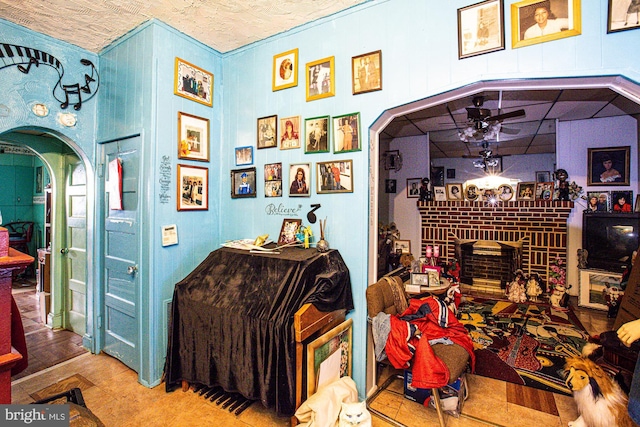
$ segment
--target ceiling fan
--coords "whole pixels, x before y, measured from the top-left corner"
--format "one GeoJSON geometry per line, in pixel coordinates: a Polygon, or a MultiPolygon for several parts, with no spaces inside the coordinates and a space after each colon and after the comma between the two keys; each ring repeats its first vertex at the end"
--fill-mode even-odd
{"type": "MultiPolygon", "coordinates": [[[[459,128],[448,106],[447,109],[456,126],[460,140],[464,142],[477,142],[495,140],[499,137],[500,132],[515,134],[520,131],[517,129],[502,128],[502,122],[507,119],[524,116],[526,112],[522,109],[496,115],[492,115],[491,110],[483,107],[485,98],[479,94],[472,99],[474,107],[466,107],[467,113],[467,122],[468,124],[466,128],[459,128]]],[[[498,108],[500,111],[501,99],[501,93],[498,108]]]]}

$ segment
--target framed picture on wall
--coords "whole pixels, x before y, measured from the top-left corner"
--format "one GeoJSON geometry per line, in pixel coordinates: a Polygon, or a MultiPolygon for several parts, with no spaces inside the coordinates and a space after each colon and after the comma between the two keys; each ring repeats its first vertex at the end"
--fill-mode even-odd
{"type": "Polygon", "coordinates": [[[300,130],[301,120],[300,116],[292,116],[290,117],[280,118],[280,123],[279,130],[280,128],[279,146],[281,150],[300,148],[300,130]]]}
{"type": "Polygon", "coordinates": [[[334,136],[333,140],[334,144],[334,153],[339,153],[357,151],[361,151],[360,134],[360,113],[353,113],[345,115],[333,117],[333,132],[334,136]]]}
{"type": "Polygon", "coordinates": [[[272,148],[277,146],[276,138],[277,136],[277,115],[271,115],[273,116],[262,117],[257,120],[257,145],[256,145],[258,149],[268,148],[272,148]]]}
{"type": "Polygon", "coordinates": [[[311,62],[306,64],[306,101],[310,101],[333,96],[335,95],[334,57],[333,56],[311,62]]]}
{"type": "Polygon", "coordinates": [[[504,9],[503,0],[488,0],[458,9],[458,37],[459,59],[505,49],[504,32],[504,9]]]}
{"type": "Polygon", "coordinates": [[[249,165],[253,164],[253,147],[249,146],[239,147],[235,148],[235,152],[236,166],[249,165]]]}
{"type": "Polygon", "coordinates": [[[547,182],[551,181],[551,176],[550,171],[536,171],[535,174],[535,181],[538,182],[547,182]]]}
{"type": "Polygon", "coordinates": [[[629,185],[630,151],[630,146],[624,147],[592,148],[588,148],[588,168],[587,185],[592,186],[614,186],[629,185]]]}
{"type": "Polygon", "coordinates": [[[289,197],[310,197],[310,184],[311,182],[310,163],[301,163],[299,164],[291,164],[289,167],[289,197]]]}
{"type": "Polygon", "coordinates": [[[394,179],[386,179],[385,182],[385,193],[395,194],[397,190],[397,181],[394,179]]]}
{"type": "Polygon", "coordinates": [[[209,161],[209,120],[182,112],[178,112],[178,145],[179,149],[178,156],[179,159],[184,159],[200,161],[209,161]]]}
{"type": "Polygon", "coordinates": [[[317,179],[317,194],[336,193],[342,193],[353,192],[353,181],[352,160],[337,160],[328,162],[316,162],[317,169],[316,173],[317,179]]]}
{"type": "Polygon", "coordinates": [[[198,210],[208,210],[208,168],[178,164],[177,169],[178,178],[177,181],[177,211],[198,210]]]}
{"type": "Polygon", "coordinates": [[[511,4],[512,49],[574,36],[581,34],[581,0],[525,0],[511,4]]]}
{"type": "Polygon", "coordinates": [[[382,88],[381,50],[376,51],[352,57],[352,94],[355,95],[379,90],[383,89],[382,88]]]}
{"type": "Polygon", "coordinates": [[[420,194],[420,192],[421,178],[407,178],[407,183],[406,187],[407,195],[408,198],[419,198],[420,194]]]}
{"type": "Polygon", "coordinates": [[[297,86],[298,82],[298,49],[297,48],[273,56],[273,68],[272,91],[275,91],[297,86]]]}
{"type": "Polygon", "coordinates": [[[174,94],[211,107],[213,103],[213,86],[214,78],[213,74],[188,62],[176,57],[175,62],[174,89],[174,94]]]}
{"type": "Polygon", "coordinates": [[[231,198],[243,198],[256,197],[256,167],[247,168],[234,170],[231,171],[231,198]]]}
{"type": "Polygon", "coordinates": [[[637,0],[609,0],[608,8],[607,33],[636,29],[640,28],[640,2],[637,0]]]}
{"type": "Polygon", "coordinates": [[[282,197],[282,163],[270,163],[264,165],[264,175],[265,193],[265,197],[282,197]]]}
{"type": "Polygon", "coordinates": [[[305,154],[316,153],[324,153],[329,152],[329,116],[325,116],[319,117],[305,119],[305,154]]]}

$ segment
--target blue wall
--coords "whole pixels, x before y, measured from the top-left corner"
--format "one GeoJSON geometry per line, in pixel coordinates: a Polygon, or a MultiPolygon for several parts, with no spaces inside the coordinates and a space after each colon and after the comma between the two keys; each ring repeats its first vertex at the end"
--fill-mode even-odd
{"type": "MultiPolygon", "coordinates": [[[[87,103],[78,113],[78,126],[64,129],[55,119],[57,108],[47,118],[39,118],[30,113],[31,102],[49,100],[54,79],[37,73],[24,75],[12,70],[1,70],[0,93],[7,94],[0,102],[9,112],[0,116],[0,132],[23,126],[38,126],[55,130],[66,140],[75,142],[93,163],[98,143],[139,133],[143,136],[143,200],[141,206],[142,300],[143,334],[141,382],[151,385],[160,381],[166,341],[166,303],[170,300],[174,284],[185,276],[210,252],[227,239],[251,238],[268,232],[273,238],[279,232],[283,217],[267,213],[270,203],[299,210],[304,222],[311,203],[321,203],[318,218],[327,217],[327,238],[333,248],[339,249],[350,269],[356,309],[351,315],[354,320],[354,378],[364,396],[366,340],[366,308],[364,292],[368,282],[368,231],[370,214],[377,206],[370,206],[368,129],[385,110],[482,80],[612,75],[621,75],[640,83],[640,57],[630,54],[637,51],[638,30],[606,34],[607,2],[582,1],[582,35],[516,49],[510,48],[510,0],[505,1],[506,50],[462,60],[458,59],[457,8],[469,5],[467,0],[441,1],[390,0],[370,2],[223,55],[158,22],[146,23],[100,53],[100,72],[104,83],[100,90],[99,116],[95,116],[98,102],[87,103]],[[234,147],[256,144],[256,119],[267,115],[312,117],[352,113],[360,112],[364,151],[341,154],[305,154],[303,149],[281,151],[274,148],[253,151],[258,181],[257,198],[230,199],[229,171],[235,168],[234,147]],[[205,212],[176,212],[175,193],[169,203],[160,202],[160,163],[166,158],[171,168],[171,188],[175,188],[177,163],[209,167],[209,210],[205,212]],[[265,198],[262,186],[264,163],[282,162],[285,171],[290,163],[312,163],[312,191],[310,198],[265,198]],[[177,161],[177,115],[179,111],[211,119],[211,161],[207,163],[177,161]],[[174,62],[176,55],[215,74],[213,109],[173,95],[174,62]],[[315,162],[338,159],[353,159],[354,193],[316,195],[315,162]],[[382,49],[383,91],[353,96],[351,92],[351,57],[382,49]],[[305,63],[335,56],[336,96],[306,103],[305,99],[305,63]],[[298,87],[273,92],[271,86],[272,56],[294,48],[299,48],[298,87]],[[160,243],[160,225],[176,223],[178,228],[180,245],[163,248],[160,243]]],[[[82,56],[96,61],[96,55],[0,20],[0,30],[6,43],[44,46],[67,64],[77,64],[82,56]]],[[[76,67],[66,66],[70,74],[76,67]]],[[[319,235],[317,223],[312,230],[319,235]]]]}

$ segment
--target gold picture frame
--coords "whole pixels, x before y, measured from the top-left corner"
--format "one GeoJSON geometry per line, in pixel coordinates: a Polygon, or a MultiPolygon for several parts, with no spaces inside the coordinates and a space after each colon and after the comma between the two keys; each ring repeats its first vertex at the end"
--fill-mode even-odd
{"type": "Polygon", "coordinates": [[[574,36],[581,34],[581,0],[555,0],[554,9],[550,10],[548,0],[526,0],[511,4],[512,49],[574,36]],[[538,24],[537,19],[543,20],[546,24],[543,30],[538,24]],[[540,18],[535,18],[537,13],[540,18]],[[542,10],[546,10],[546,15],[542,10]]]}
{"type": "Polygon", "coordinates": [[[214,79],[213,74],[184,60],[176,56],[175,61],[174,88],[174,94],[194,101],[208,106],[212,108],[213,103],[214,87],[213,89],[214,79]]]}
{"type": "Polygon", "coordinates": [[[505,49],[504,22],[504,9],[503,0],[487,0],[476,4],[471,5],[458,9],[458,48],[459,59],[462,59],[474,56],[505,49]]]}
{"type": "Polygon", "coordinates": [[[622,146],[620,147],[610,147],[588,148],[587,177],[587,186],[630,186],[630,146],[622,146]]]}
{"type": "Polygon", "coordinates": [[[276,91],[297,86],[298,84],[298,49],[296,48],[273,56],[272,91],[276,91]]]}
{"type": "Polygon", "coordinates": [[[446,183],[447,195],[447,201],[464,201],[463,184],[461,183],[446,183]]]}
{"type": "Polygon", "coordinates": [[[353,345],[353,319],[348,319],[342,323],[308,344],[306,348],[307,364],[307,399],[317,391],[319,373],[321,364],[336,351],[341,351],[340,372],[340,377],[352,375],[353,345]]]}
{"type": "Polygon", "coordinates": [[[335,96],[335,70],[334,65],[336,57],[332,56],[311,62],[306,64],[306,102],[328,97],[335,96]]]}
{"type": "Polygon", "coordinates": [[[182,112],[178,112],[178,158],[182,159],[209,162],[209,120],[204,118],[182,112]]]}
{"type": "Polygon", "coordinates": [[[181,164],[177,164],[177,211],[200,210],[208,210],[208,168],[181,164]]]}
{"type": "Polygon", "coordinates": [[[354,95],[382,90],[382,67],[381,50],[375,51],[352,57],[352,94],[354,95]]]}

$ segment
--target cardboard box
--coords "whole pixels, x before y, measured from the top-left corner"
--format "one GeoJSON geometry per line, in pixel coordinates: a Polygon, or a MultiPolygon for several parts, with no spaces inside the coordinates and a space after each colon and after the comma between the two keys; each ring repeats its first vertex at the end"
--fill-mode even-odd
{"type": "Polygon", "coordinates": [[[50,298],[51,294],[48,292],[39,292],[39,303],[40,319],[46,326],[48,314],[50,311],[50,298]]]}
{"type": "MultiPolygon", "coordinates": [[[[431,389],[426,389],[416,388],[411,386],[412,378],[412,374],[411,370],[404,370],[404,397],[415,402],[422,404],[431,396],[431,389]]],[[[458,397],[463,383],[462,379],[458,378],[455,382],[439,389],[439,395],[442,400],[450,397],[458,397]]]]}

